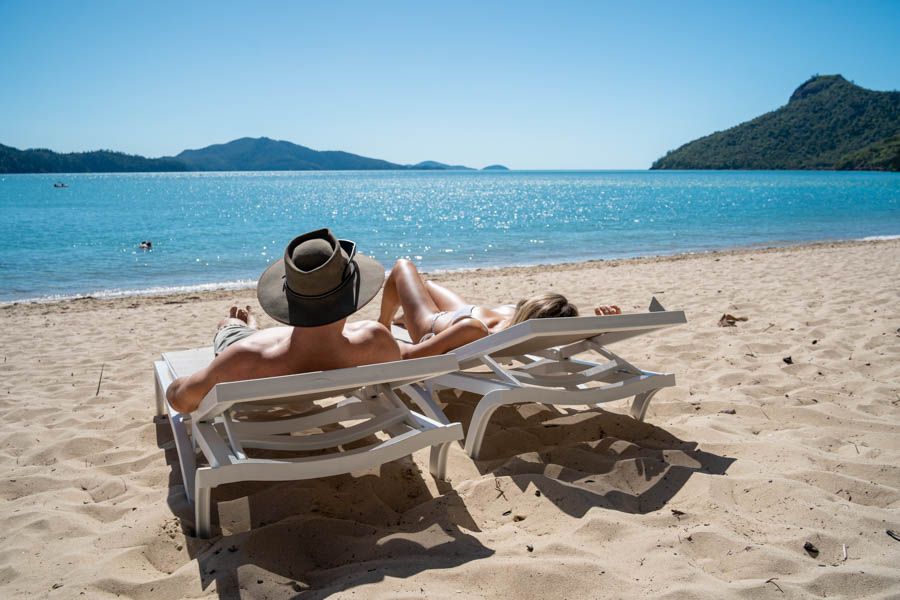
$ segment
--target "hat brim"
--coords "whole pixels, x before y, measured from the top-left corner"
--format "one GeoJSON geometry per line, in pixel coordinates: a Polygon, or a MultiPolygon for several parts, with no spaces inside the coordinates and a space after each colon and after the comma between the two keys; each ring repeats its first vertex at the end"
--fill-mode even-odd
{"type": "Polygon", "coordinates": [[[332,293],[313,297],[305,297],[294,294],[290,296],[284,285],[285,267],[284,260],[280,259],[272,263],[261,275],[257,285],[257,298],[263,310],[276,321],[292,326],[303,327],[314,327],[327,325],[352,315],[373,299],[383,285],[386,270],[379,262],[370,257],[357,253],[353,259],[356,265],[355,271],[348,281],[332,293]]]}

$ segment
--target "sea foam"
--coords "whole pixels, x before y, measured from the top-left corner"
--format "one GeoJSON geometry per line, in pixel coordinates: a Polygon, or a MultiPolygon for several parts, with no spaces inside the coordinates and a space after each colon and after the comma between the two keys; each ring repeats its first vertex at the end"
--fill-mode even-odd
{"type": "Polygon", "coordinates": [[[101,290],[78,294],[56,294],[10,301],[0,302],[0,306],[21,303],[49,303],[72,300],[85,299],[110,299],[127,297],[150,296],[160,296],[198,292],[255,289],[257,281],[253,280],[238,280],[234,281],[175,286],[161,286],[139,289],[121,289],[101,290]]]}

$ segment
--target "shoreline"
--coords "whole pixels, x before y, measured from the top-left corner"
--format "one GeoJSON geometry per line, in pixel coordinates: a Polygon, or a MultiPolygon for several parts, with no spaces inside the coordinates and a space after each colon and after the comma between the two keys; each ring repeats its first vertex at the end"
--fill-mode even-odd
{"type": "MultiPolygon", "coordinates": [[[[890,235],[844,240],[831,240],[765,245],[739,246],[712,250],[679,252],[672,254],[648,255],[606,259],[602,258],[556,263],[541,263],[447,269],[423,270],[422,273],[439,277],[454,277],[459,275],[486,274],[504,275],[548,268],[563,271],[601,266],[617,267],[623,265],[682,261],[714,256],[738,256],[757,253],[786,252],[808,249],[843,247],[849,248],[870,244],[889,244],[900,240],[900,235],[890,235]]],[[[15,306],[50,305],[88,300],[99,301],[113,301],[137,298],[167,299],[201,295],[217,295],[224,292],[238,292],[256,289],[256,280],[234,280],[230,281],[171,286],[162,286],[132,290],[101,290],[80,294],[41,297],[16,300],[0,301],[0,310],[15,306]]]]}

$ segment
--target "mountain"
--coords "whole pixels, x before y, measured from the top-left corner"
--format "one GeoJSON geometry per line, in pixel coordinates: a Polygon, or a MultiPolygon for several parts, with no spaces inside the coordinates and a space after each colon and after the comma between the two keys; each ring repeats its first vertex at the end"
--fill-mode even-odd
{"type": "Polygon", "coordinates": [[[727,130],[711,134],[688,143],[668,153],[653,164],[651,169],[819,169],[900,170],[900,91],[884,92],[868,90],[851,83],[839,75],[813,76],[796,89],[785,106],[727,130]]]}
{"type": "Polygon", "coordinates": [[[459,165],[450,165],[431,160],[418,163],[414,165],[408,165],[408,169],[419,170],[475,170],[470,167],[459,165]]]}
{"type": "Polygon", "coordinates": [[[489,171],[487,170],[502,171],[507,171],[510,169],[509,168],[503,165],[497,164],[492,164],[494,165],[489,165],[484,167],[482,170],[489,171]]]}
{"type": "Polygon", "coordinates": [[[295,170],[371,170],[404,169],[402,165],[340,151],[318,151],[286,141],[278,141],[263,137],[261,138],[242,138],[223,144],[218,144],[195,150],[185,150],[173,158],[188,166],[191,170],[208,171],[272,171],[295,170]]]}
{"type": "Polygon", "coordinates": [[[172,159],[150,159],[139,156],[104,150],[88,152],[68,153],[57,153],[47,149],[35,149],[21,150],[0,144],[0,173],[85,173],[108,172],[161,172],[189,170],[186,164],[172,159]]]}
{"type": "Polygon", "coordinates": [[[105,150],[90,152],[63,154],[44,149],[21,150],[0,144],[0,173],[158,172],[167,171],[266,171],[313,170],[473,170],[461,165],[449,165],[433,161],[426,161],[413,165],[403,165],[341,151],[318,151],[289,142],[263,138],[243,138],[198,149],[184,150],[176,156],[154,159],[105,150]]]}

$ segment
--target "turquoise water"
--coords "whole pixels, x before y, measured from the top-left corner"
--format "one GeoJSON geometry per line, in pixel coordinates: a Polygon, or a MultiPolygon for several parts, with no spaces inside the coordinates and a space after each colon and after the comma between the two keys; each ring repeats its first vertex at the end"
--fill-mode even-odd
{"type": "Polygon", "coordinates": [[[730,247],[900,235],[900,174],[811,172],[341,172],[31,175],[0,176],[0,301],[88,294],[111,294],[174,288],[189,289],[206,284],[240,286],[252,283],[268,262],[280,257],[286,242],[301,232],[327,225],[388,266],[398,257],[410,257],[427,270],[519,265],[698,251],[730,247]],[[152,239],[153,251],[140,251],[138,243],[152,239]],[[54,189],[54,181],[65,181],[69,188],[54,189]]]}

